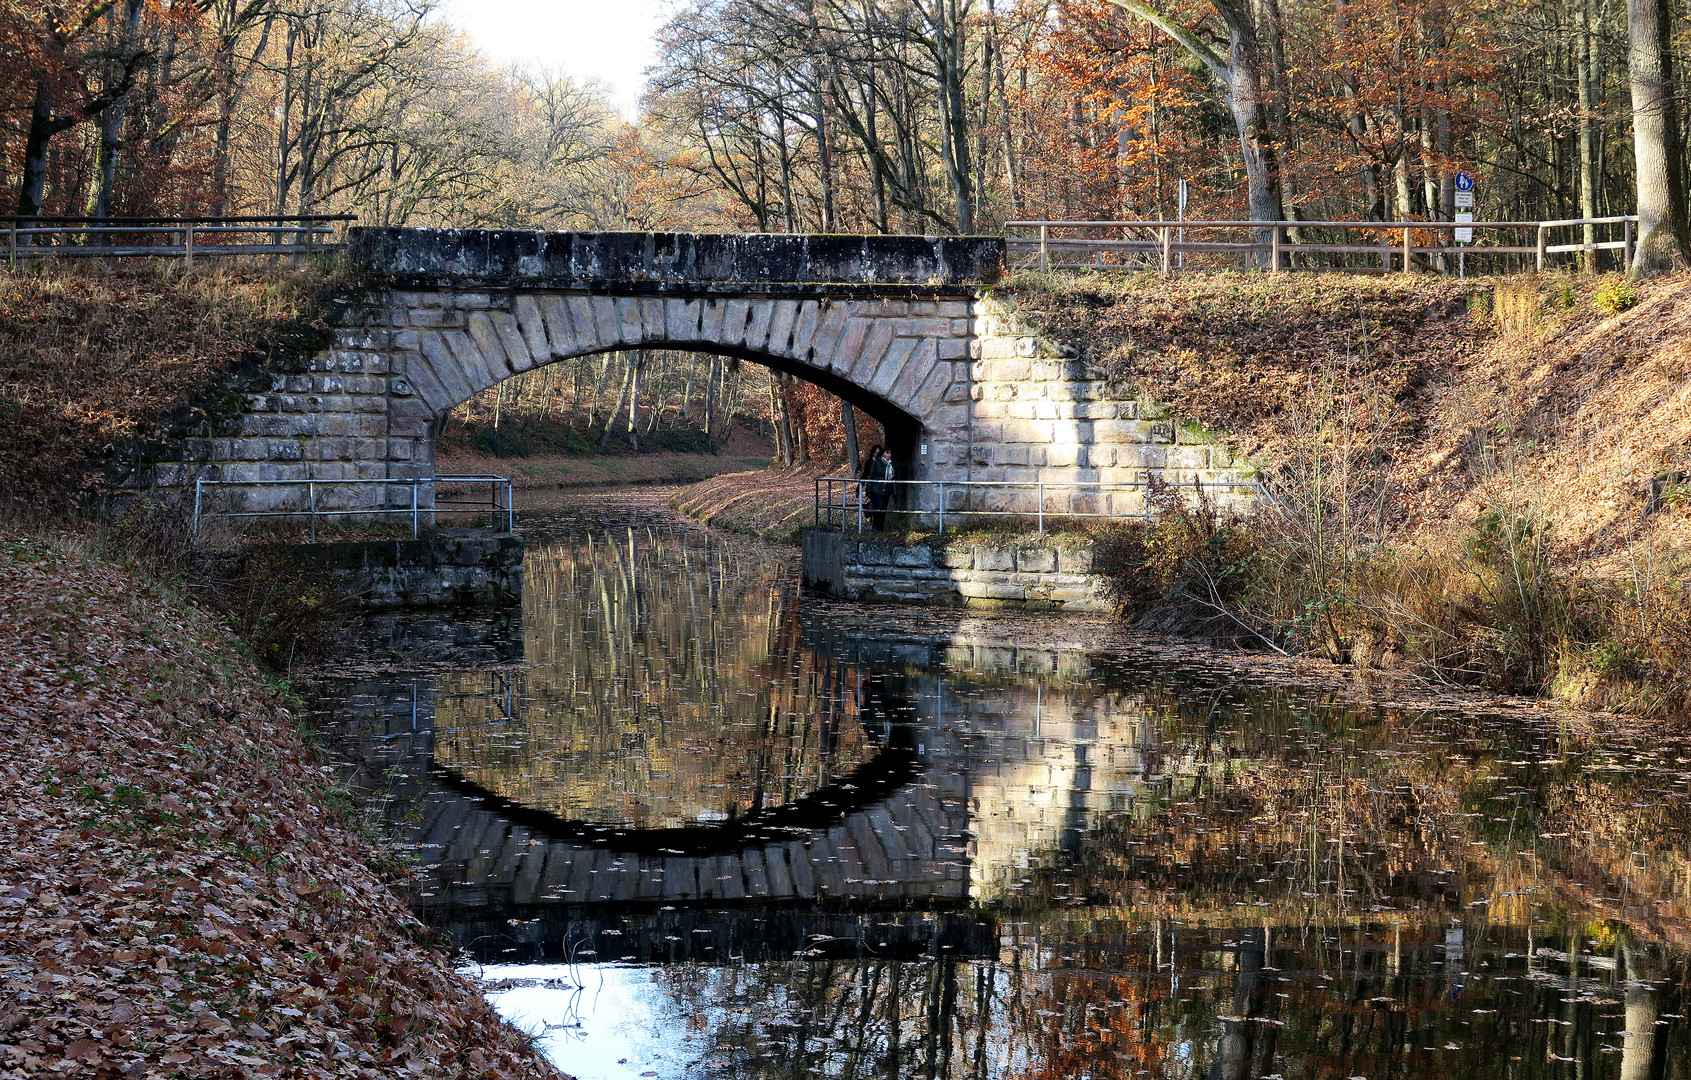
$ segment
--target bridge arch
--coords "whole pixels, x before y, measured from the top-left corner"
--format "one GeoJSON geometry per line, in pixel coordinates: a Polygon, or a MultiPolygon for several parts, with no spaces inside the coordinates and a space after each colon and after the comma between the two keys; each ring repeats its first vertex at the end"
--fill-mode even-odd
{"type": "MultiPolygon", "coordinates": [[[[432,423],[466,400],[508,378],[555,363],[614,350],[667,349],[736,357],[815,383],[880,421],[909,475],[925,421],[950,398],[955,405],[966,400],[973,304],[959,299],[843,299],[770,295],[681,297],[603,294],[569,290],[534,290],[507,297],[477,293],[401,292],[391,297],[409,323],[440,324],[396,331],[393,342],[405,373],[391,386],[394,395],[416,397],[413,406],[398,406],[432,423]]],[[[432,460],[432,446],[417,446],[416,460],[432,460]]]]}

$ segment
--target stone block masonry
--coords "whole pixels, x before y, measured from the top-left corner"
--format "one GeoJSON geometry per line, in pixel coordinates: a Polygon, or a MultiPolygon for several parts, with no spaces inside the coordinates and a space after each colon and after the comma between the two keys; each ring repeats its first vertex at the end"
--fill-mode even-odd
{"type": "Polygon", "coordinates": [[[1036,541],[1006,545],[935,541],[905,544],[854,533],[817,529],[804,533],[802,570],[805,587],[822,594],[855,601],[999,609],[1106,612],[1113,607],[1107,580],[1092,572],[1092,548],[1072,548],[1036,541]]]}
{"type": "Polygon", "coordinates": [[[521,602],[523,546],[517,535],[476,532],[448,532],[422,539],[389,541],[344,541],[296,545],[290,549],[290,557],[324,574],[339,588],[356,596],[364,607],[384,609],[427,608],[463,605],[512,605],[521,602]]]}
{"type": "MultiPolygon", "coordinates": [[[[432,478],[436,430],[452,408],[515,374],[583,355],[628,348],[692,349],[748,359],[814,382],[882,420],[896,453],[901,478],[965,485],[1048,485],[1046,510],[1137,515],[1144,507],[1143,483],[1154,475],[1174,484],[1248,485],[1251,470],[1222,447],[1192,442],[1152,405],[1096,379],[986,294],[1002,263],[1002,241],[995,238],[740,236],[624,233],[574,234],[374,229],[353,231],[350,257],[367,272],[370,293],[338,318],[327,346],[256,393],[218,431],[182,441],[178,453],[136,476],[139,487],[189,488],[196,477],[229,482],[432,478]],[[1077,493],[1063,485],[1132,485],[1077,493]]],[[[1037,497],[1030,487],[947,488],[945,509],[1034,513],[1037,497]]],[[[339,487],[321,492],[319,509],[409,506],[409,486],[339,487]]],[[[220,511],[269,511],[297,505],[297,488],[217,487],[220,511]]],[[[904,509],[937,511],[940,492],[914,488],[904,509]]],[[[1255,497],[1241,485],[1235,502],[1255,497]]]]}

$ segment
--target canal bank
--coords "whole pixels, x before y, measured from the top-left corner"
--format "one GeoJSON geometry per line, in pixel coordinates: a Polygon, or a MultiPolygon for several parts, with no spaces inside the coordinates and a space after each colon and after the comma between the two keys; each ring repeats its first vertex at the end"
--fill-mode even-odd
{"type": "Polygon", "coordinates": [[[390,892],[388,881],[400,868],[373,846],[298,721],[299,702],[250,662],[227,627],[72,538],[13,532],[0,537],[0,598],[10,615],[0,631],[0,1076],[247,1075],[358,1077],[377,1075],[531,1077],[557,1076],[485,1004],[444,947],[390,892]]]}

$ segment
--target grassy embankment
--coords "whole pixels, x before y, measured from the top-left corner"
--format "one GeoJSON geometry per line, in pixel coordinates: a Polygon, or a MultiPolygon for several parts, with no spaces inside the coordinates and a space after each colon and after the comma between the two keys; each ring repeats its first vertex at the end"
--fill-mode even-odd
{"type": "Polygon", "coordinates": [[[443,944],[424,932],[383,884],[392,867],[357,827],[346,801],[289,712],[285,692],[247,657],[282,660],[313,631],[310,609],[324,599],[273,575],[259,555],[218,562],[224,581],[205,581],[205,565],[180,559],[181,530],[168,514],[136,515],[112,525],[78,518],[108,478],[159,438],[218,418],[272,359],[309,343],[333,283],[315,272],[218,270],[186,278],[173,271],[75,269],[0,274],[0,505],[8,523],[0,539],[0,600],[11,614],[0,633],[0,1075],[220,1075],[367,1076],[554,1075],[485,1005],[443,944]]]}
{"type": "MultiPolygon", "coordinates": [[[[1258,461],[1278,503],[1242,521],[1191,509],[1172,492],[1152,527],[1101,530],[1101,563],[1117,577],[1125,615],[1149,628],[1204,635],[1376,667],[1405,668],[1440,681],[1667,717],[1691,713],[1691,339],[1691,279],[1626,286],[1612,279],[1555,276],[1469,281],[1215,274],[1177,278],[1027,275],[1002,285],[996,296],[1127,394],[1162,403],[1188,432],[1224,441],[1258,461]]],[[[696,486],[676,500],[682,509],[712,508],[720,523],[768,532],[766,520],[796,534],[809,510],[809,481],[755,474],[696,486]]]]}

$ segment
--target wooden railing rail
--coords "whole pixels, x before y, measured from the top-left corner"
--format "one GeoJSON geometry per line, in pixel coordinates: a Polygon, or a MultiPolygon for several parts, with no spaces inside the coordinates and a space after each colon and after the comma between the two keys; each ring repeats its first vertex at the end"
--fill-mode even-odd
{"type": "Polygon", "coordinates": [[[1004,224],[1011,265],[1044,269],[1155,269],[1165,274],[1185,266],[1187,254],[1195,257],[1194,269],[1243,265],[1268,270],[1318,270],[1387,273],[1395,269],[1465,270],[1469,259],[1515,261],[1519,269],[1546,270],[1551,256],[1591,252],[1616,251],[1623,269],[1633,261],[1637,216],[1618,216],[1537,221],[1294,221],[1260,222],[1229,220],[1010,221],[1004,224]],[[1593,239],[1551,244],[1553,229],[1590,229],[1593,239]],[[1472,230],[1473,243],[1454,243],[1457,229],[1472,230]],[[1353,242],[1350,235],[1359,232],[1380,237],[1366,243],[1353,242]],[[1598,229],[1610,235],[1608,239],[1596,239],[1598,229]]]}
{"type": "Polygon", "coordinates": [[[356,220],[356,215],[308,215],[300,216],[140,217],[106,218],[51,216],[16,216],[0,218],[6,233],[6,263],[14,269],[28,259],[76,257],[132,258],[180,258],[190,269],[196,258],[241,255],[308,255],[340,249],[345,224],[356,220]]]}

